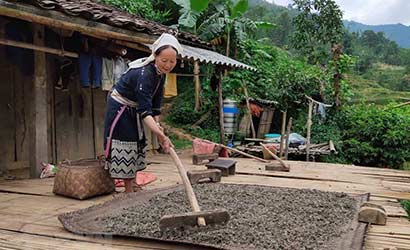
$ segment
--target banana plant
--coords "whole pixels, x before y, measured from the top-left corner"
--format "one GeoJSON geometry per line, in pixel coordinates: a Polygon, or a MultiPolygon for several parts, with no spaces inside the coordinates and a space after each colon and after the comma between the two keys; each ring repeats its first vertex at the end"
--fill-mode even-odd
{"type": "Polygon", "coordinates": [[[267,28],[274,27],[273,24],[266,22],[257,22],[243,16],[243,15],[248,9],[248,0],[240,0],[235,3],[231,0],[227,0],[224,4],[218,4],[214,6],[216,10],[215,13],[205,20],[198,28],[198,33],[203,39],[211,41],[216,40],[221,40],[222,36],[226,42],[226,56],[229,56],[229,52],[231,48],[232,36],[238,41],[244,40],[248,37],[248,33],[252,32],[260,28],[267,28]]]}
{"type": "Polygon", "coordinates": [[[209,1],[207,0],[174,0],[172,1],[181,7],[180,12],[180,16],[178,21],[178,25],[184,27],[196,34],[196,27],[197,21],[203,11],[208,7],[209,1]]]}

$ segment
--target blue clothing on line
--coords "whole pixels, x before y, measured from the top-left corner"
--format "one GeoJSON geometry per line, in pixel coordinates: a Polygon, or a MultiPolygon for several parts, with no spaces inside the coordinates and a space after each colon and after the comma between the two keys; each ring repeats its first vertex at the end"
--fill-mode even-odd
{"type": "Polygon", "coordinates": [[[80,81],[83,87],[89,87],[91,82],[93,87],[101,87],[102,71],[102,57],[94,55],[88,54],[80,54],[79,57],[79,65],[80,77],[80,81]],[[91,80],[90,78],[91,75],[91,80]]]}

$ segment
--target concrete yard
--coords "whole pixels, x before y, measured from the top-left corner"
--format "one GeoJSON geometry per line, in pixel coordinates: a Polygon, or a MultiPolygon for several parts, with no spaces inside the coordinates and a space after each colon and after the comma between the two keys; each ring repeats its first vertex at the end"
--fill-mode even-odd
{"type": "MultiPolygon", "coordinates": [[[[403,208],[399,205],[399,200],[410,200],[410,171],[404,171],[321,163],[288,161],[291,167],[291,172],[281,172],[265,171],[265,164],[251,159],[236,158],[236,175],[222,178],[222,183],[262,185],[281,187],[312,189],[357,194],[370,193],[370,201],[381,205],[386,209],[388,217],[386,226],[370,225],[366,234],[364,250],[380,249],[410,250],[410,223],[403,208]]],[[[0,180],[0,249],[105,249],[109,250],[120,249],[161,249],[165,250],[178,249],[207,249],[202,248],[124,238],[98,237],[86,237],[73,234],[65,230],[57,218],[58,214],[73,211],[113,199],[113,194],[81,201],[52,194],[53,178],[48,179],[22,180],[0,180]]],[[[149,190],[161,187],[166,187],[181,183],[177,170],[170,157],[166,155],[156,154],[149,157],[151,163],[145,171],[156,175],[159,179],[143,188],[149,190]]],[[[205,169],[204,165],[200,166],[193,166],[190,151],[184,151],[180,156],[182,161],[188,169],[205,169]]]]}

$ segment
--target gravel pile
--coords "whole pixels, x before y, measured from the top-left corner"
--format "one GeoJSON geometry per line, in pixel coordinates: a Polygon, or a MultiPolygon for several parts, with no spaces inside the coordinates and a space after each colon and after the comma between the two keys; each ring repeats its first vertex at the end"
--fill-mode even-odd
{"type": "Polygon", "coordinates": [[[349,226],[358,210],[358,203],[354,198],[342,193],[325,192],[316,190],[307,190],[247,185],[213,184],[202,184],[193,186],[202,210],[211,210],[224,207],[230,213],[231,219],[226,225],[210,226],[203,228],[192,228],[161,232],[159,228],[159,221],[162,216],[168,214],[176,214],[190,211],[190,207],[184,192],[180,191],[152,198],[150,201],[141,205],[124,208],[107,217],[97,218],[96,222],[102,226],[105,232],[119,234],[162,239],[216,246],[228,249],[318,249],[332,249],[342,234],[349,230],[349,226]]]}

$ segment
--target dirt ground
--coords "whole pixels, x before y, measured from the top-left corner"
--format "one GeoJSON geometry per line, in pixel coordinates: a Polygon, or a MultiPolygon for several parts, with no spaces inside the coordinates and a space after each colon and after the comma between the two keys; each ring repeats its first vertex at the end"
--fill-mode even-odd
{"type": "Polygon", "coordinates": [[[190,228],[161,232],[158,227],[161,216],[168,214],[175,214],[191,211],[184,192],[176,192],[163,196],[158,196],[141,205],[124,208],[106,217],[97,218],[96,223],[101,225],[106,232],[111,232],[116,234],[172,240],[215,246],[225,249],[336,249],[341,235],[349,231],[349,226],[358,210],[358,204],[357,200],[343,193],[327,192],[315,190],[282,188],[248,185],[218,184],[203,184],[193,187],[197,196],[202,210],[210,210],[220,208],[227,209],[231,217],[230,221],[225,225],[209,226],[204,229],[190,228]]]}

